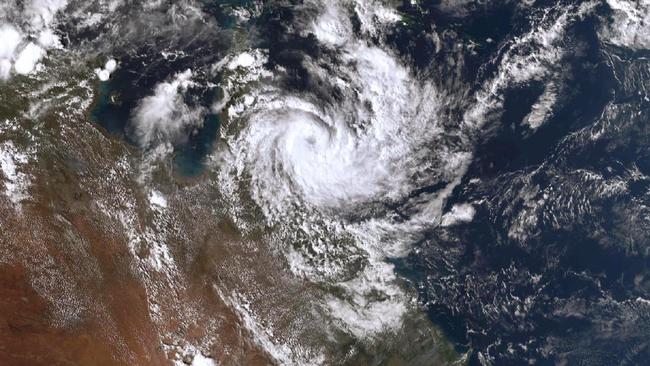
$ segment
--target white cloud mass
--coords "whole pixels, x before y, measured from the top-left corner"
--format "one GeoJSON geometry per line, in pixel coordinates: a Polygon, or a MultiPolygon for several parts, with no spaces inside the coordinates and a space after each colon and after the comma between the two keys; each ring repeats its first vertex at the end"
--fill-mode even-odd
{"type": "Polygon", "coordinates": [[[607,3],[614,12],[612,24],[603,28],[602,35],[608,41],[616,45],[636,49],[646,49],[650,48],[650,0],[638,0],[634,1],[624,0],[607,0],[607,3]]]}
{"type": "Polygon", "coordinates": [[[444,214],[441,221],[441,226],[446,227],[455,225],[459,223],[466,223],[472,221],[476,212],[474,208],[471,204],[463,203],[465,204],[454,204],[450,211],[444,214]]]}
{"type": "Polygon", "coordinates": [[[35,30],[41,30],[49,27],[54,21],[56,13],[67,6],[68,0],[31,0],[25,6],[24,15],[29,19],[31,27],[35,30]]]}
{"type": "Polygon", "coordinates": [[[22,36],[16,28],[8,24],[2,24],[0,27],[0,49],[0,79],[5,80],[9,78],[13,59],[15,56],[16,49],[22,41],[22,36]]]}
{"type": "Polygon", "coordinates": [[[17,47],[20,43],[22,39],[21,34],[12,25],[6,24],[2,24],[0,27],[0,39],[2,39],[2,42],[0,42],[0,58],[4,59],[12,57],[17,47]]]}
{"type": "Polygon", "coordinates": [[[202,125],[205,110],[199,107],[195,108],[188,106],[184,100],[185,91],[194,83],[191,81],[192,73],[189,69],[176,75],[171,81],[159,83],[156,87],[153,95],[144,98],[137,107],[133,115],[133,134],[142,147],[149,147],[158,142],[182,142],[187,136],[188,129],[202,125]]]}
{"type": "Polygon", "coordinates": [[[16,60],[14,66],[16,73],[25,75],[30,73],[35,69],[38,62],[45,56],[46,52],[43,48],[31,42],[21,51],[16,60]]]}
{"type": "Polygon", "coordinates": [[[117,68],[117,61],[114,59],[109,59],[106,63],[103,69],[98,69],[100,68],[95,69],[95,73],[101,81],[107,81],[110,77],[110,76],[117,68]]]}
{"type": "Polygon", "coordinates": [[[25,75],[37,70],[39,63],[47,54],[48,50],[62,47],[60,40],[53,30],[56,14],[67,6],[68,0],[30,0],[19,6],[15,3],[11,3],[0,5],[0,80],[10,79],[12,68],[15,73],[25,75]],[[30,38],[36,41],[28,42],[30,38]]]}

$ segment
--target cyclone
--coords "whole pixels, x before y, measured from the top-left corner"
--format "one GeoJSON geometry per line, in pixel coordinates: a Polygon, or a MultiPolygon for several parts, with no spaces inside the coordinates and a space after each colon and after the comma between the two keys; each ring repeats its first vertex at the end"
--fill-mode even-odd
{"type": "Polygon", "coordinates": [[[235,143],[242,156],[235,164],[241,168],[248,169],[253,179],[252,186],[257,198],[276,211],[283,212],[283,201],[301,200],[319,209],[344,208],[379,200],[396,200],[408,193],[417,183],[416,171],[422,162],[418,160],[431,137],[440,132],[434,120],[437,97],[432,87],[420,86],[409,80],[407,71],[386,53],[378,49],[364,47],[354,51],[364,59],[347,60],[354,63],[354,70],[346,70],[349,83],[339,78],[336,87],[343,95],[340,102],[325,106],[313,103],[305,96],[290,96],[267,94],[260,95],[254,108],[245,117],[248,125],[235,143]]]}
{"type": "MultiPolygon", "coordinates": [[[[326,27],[334,21],[341,26],[349,25],[347,9],[338,3],[328,3],[325,10],[310,23],[326,49],[337,49],[331,54],[337,65],[334,69],[306,59],[305,67],[333,96],[327,100],[317,94],[307,91],[289,93],[279,87],[276,78],[262,78],[242,103],[229,111],[239,129],[229,137],[229,151],[222,155],[222,187],[231,187],[239,182],[247,182],[239,188],[249,191],[268,222],[278,228],[278,248],[286,253],[293,271],[315,281],[336,284],[347,294],[344,298],[331,298],[326,302],[334,317],[342,321],[344,327],[361,336],[397,327],[408,306],[408,296],[400,287],[390,265],[384,261],[389,256],[403,256],[421,231],[440,219],[442,203],[462,173],[470,154],[469,138],[452,145],[442,138],[444,133],[463,135],[458,123],[455,131],[442,129],[438,120],[444,98],[433,83],[421,79],[389,51],[348,35],[351,29],[326,27]],[[408,218],[399,217],[389,206],[401,207],[408,212],[408,218]],[[356,262],[349,259],[350,253],[366,262],[361,268],[352,269],[356,262]],[[296,249],[284,243],[307,241],[307,249],[296,249]],[[441,187],[431,191],[418,191],[437,184],[441,187]],[[373,293],[382,293],[383,299],[373,300],[373,293]],[[322,238],[323,232],[332,232],[331,238],[322,238]]],[[[236,57],[227,69],[236,69],[242,57],[236,57]]],[[[374,20],[372,31],[384,26],[383,20],[374,20]]]]}

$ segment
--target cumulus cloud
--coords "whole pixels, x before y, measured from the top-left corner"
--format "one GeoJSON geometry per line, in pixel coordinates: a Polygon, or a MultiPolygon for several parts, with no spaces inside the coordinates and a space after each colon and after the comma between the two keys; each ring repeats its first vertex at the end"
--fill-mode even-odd
{"type": "Polygon", "coordinates": [[[98,77],[101,81],[107,81],[110,77],[111,74],[116,70],[117,66],[117,61],[114,59],[109,59],[106,63],[103,69],[98,69],[100,68],[95,69],[95,72],[98,77]]]}
{"type": "Polygon", "coordinates": [[[140,101],[133,114],[133,133],[139,144],[146,148],[160,142],[168,142],[177,143],[182,142],[187,138],[187,134],[192,128],[202,126],[205,109],[200,107],[191,107],[185,102],[184,97],[189,87],[193,85],[191,78],[193,73],[189,69],[184,72],[177,74],[171,81],[159,83],[156,87],[153,95],[147,97],[140,101]]]}
{"type": "Polygon", "coordinates": [[[6,80],[9,78],[12,66],[11,61],[4,59],[0,59],[0,80],[6,80]]]}
{"type": "Polygon", "coordinates": [[[14,67],[16,73],[25,75],[30,73],[35,69],[38,62],[44,57],[46,53],[44,49],[35,44],[31,42],[20,52],[15,62],[14,67]]]}
{"type": "Polygon", "coordinates": [[[0,27],[0,45],[0,79],[4,80],[8,79],[11,71],[12,61],[15,56],[16,50],[19,45],[22,41],[22,35],[13,25],[3,24],[0,27]]]}
{"type": "Polygon", "coordinates": [[[47,54],[47,50],[62,47],[59,37],[54,33],[53,28],[56,14],[67,6],[68,0],[30,0],[19,6],[15,3],[10,2],[0,6],[0,29],[0,79],[7,80],[11,75],[12,69],[18,74],[28,74],[36,70],[39,63],[47,54]],[[16,19],[20,19],[22,28],[17,24],[8,24],[16,19]],[[34,39],[34,42],[27,42],[28,39],[34,39]]]}
{"type": "Polygon", "coordinates": [[[2,39],[2,42],[0,42],[0,58],[7,59],[13,57],[15,50],[22,40],[22,37],[18,30],[11,25],[5,24],[0,25],[0,39],[2,39]]]}

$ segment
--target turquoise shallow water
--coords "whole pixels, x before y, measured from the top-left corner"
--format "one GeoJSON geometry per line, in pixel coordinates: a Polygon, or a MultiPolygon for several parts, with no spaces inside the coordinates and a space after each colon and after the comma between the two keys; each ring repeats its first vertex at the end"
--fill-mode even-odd
{"type": "MultiPolygon", "coordinates": [[[[104,128],[110,133],[124,139],[134,146],[138,145],[131,137],[129,133],[131,113],[136,106],[139,99],[146,94],[144,89],[139,91],[129,83],[124,83],[124,78],[128,77],[127,73],[114,73],[112,80],[105,82],[100,82],[96,104],[91,112],[91,120],[104,128]]],[[[199,175],[203,172],[205,158],[212,150],[217,138],[220,125],[219,115],[214,114],[206,114],[202,126],[192,132],[186,142],[175,146],[173,162],[175,170],[182,175],[191,177],[199,175]]],[[[213,93],[207,93],[206,104],[213,93]]]]}
{"type": "MultiPolygon", "coordinates": [[[[137,146],[130,132],[130,120],[132,112],[143,98],[152,94],[157,84],[170,79],[177,73],[190,69],[194,71],[193,77],[218,84],[219,80],[198,71],[207,64],[213,64],[222,59],[232,45],[229,40],[235,27],[239,26],[248,28],[253,22],[238,22],[238,17],[229,9],[236,7],[256,3],[250,0],[229,0],[221,1],[201,0],[202,10],[216,21],[220,30],[204,40],[197,42],[191,38],[173,46],[167,43],[141,44],[126,53],[122,53],[116,50],[116,54],[112,56],[118,59],[119,66],[108,81],[99,83],[97,99],[91,113],[91,120],[104,128],[110,133],[124,139],[133,145],[137,146]],[[177,57],[169,58],[163,57],[160,51],[170,47],[182,52],[177,57]]],[[[213,148],[216,142],[220,125],[219,115],[207,113],[201,127],[191,132],[186,142],[175,145],[173,161],[177,172],[185,176],[197,176],[203,172],[205,158],[213,148]]],[[[201,106],[208,110],[217,96],[216,88],[196,88],[189,91],[185,101],[191,106],[201,106]]]]}
{"type": "Polygon", "coordinates": [[[206,116],[202,129],[201,127],[193,136],[191,136],[188,142],[178,147],[174,160],[175,167],[181,175],[192,177],[200,175],[204,170],[205,166],[204,164],[206,156],[211,152],[213,147],[217,141],[220,124],[219,116],[212,114],[206,116]]]}
{"type": "Polygon", "coordinates": [[[99,124],[110,133],[125,137],[124,129],[128,121],[130,111],[133,106],[133,102],[128,100],[123,100],[123,96],[120,96],[120,102],[116,103],[111,101],[111,94],[117,96],[119,91],[114,82],[108,81],[99,83],[97,99],[95,105],[90,114],[92,121],[99,124]]]}

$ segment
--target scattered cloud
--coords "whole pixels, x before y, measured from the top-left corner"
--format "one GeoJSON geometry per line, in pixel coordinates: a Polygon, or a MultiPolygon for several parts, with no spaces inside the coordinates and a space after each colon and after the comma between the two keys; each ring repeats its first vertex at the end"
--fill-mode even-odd
{"type": "Polygon", "coordinates": [[[15,147],[13,143],[11,141],[0,144],[0,184],[4,184],[4,193],[14,205],[17,205],[28,196],[27,191],[30,181],[29,176],[21,171],[21,167],[29,161],[27,155],[15,147]]]}
{"type": "Polygon", "coordinates": [[[158,191],[154,190],[152,190],[149,195],[149,200],[150,204],[153,209],[163,208],[167,208],[167,200],[163,194],[158,191]]]}
{"type": "Polygon", "coordinates": [[[68,2],[67,0],[30,0],[25,5],[24,15],[29,19],[30,25],[34,30],[41,30],[50,27],[54,21],[56,13],[66,7],[68,2]]]}

